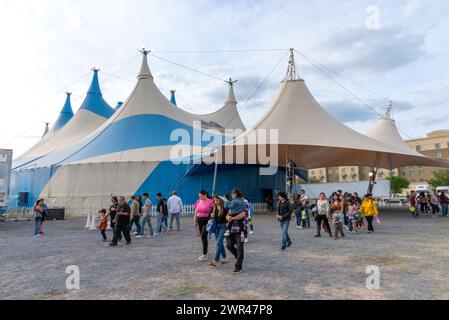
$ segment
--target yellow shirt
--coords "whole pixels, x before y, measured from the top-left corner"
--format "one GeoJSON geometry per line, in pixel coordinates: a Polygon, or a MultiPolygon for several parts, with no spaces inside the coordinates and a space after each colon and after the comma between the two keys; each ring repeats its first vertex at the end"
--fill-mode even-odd
{"type": "Polygon", "coordinates": [[[370,200],[364,200],[361,205],[360,210],[364,215],[369,217],[378,215],[378,209],[376,203],[373,199],[368,199],[370,200]]]}

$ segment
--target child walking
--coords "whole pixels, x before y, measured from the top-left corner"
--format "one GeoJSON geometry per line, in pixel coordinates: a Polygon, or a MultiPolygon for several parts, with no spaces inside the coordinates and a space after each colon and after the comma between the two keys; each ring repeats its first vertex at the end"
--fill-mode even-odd
{"type": "Polygon", "coordinates": [[[338,211],[334,212],[332,219],[333,219],[333,223],[335,226],[335,240],[337,240],[339,236],[339,232],[341,234],[342,238],[345,238],[345,235],[343,230],[343,226],[344,218],[343,213],[342,213],[338,211]]]}
{"type": "Polygon", "coordinates": [[[108,217],[106,209],[102,209],[99,213],[100,214],[99,223],[98,227],[101,233],[103,239],[103,243],[107,241],[106,231],[107,227],[107,223],[108,217]]]}

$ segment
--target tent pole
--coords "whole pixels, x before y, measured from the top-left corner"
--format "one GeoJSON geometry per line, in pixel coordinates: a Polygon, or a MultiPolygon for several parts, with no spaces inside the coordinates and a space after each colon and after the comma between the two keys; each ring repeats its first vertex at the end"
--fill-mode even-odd
{"type": "Polygon", "coordinates": [[[380,163],[381,153],[376,153],[375,162],[373,170],[370,174],[370,177],[367,194],[372,194],[374,189],[375,183],[376,185],[376,180],[379,163],[380,163]]]}
{"type": "MultiPolygon", "coordinates": [[[[391,160],[391,155],[389,155],[389,179],[389,205],[391,208],[392,204],[392,180],[393,174],[391,160]]],[[[391,105],[391,102],[390,103],[391,105]]]]}
{"type": "Polygon", "coordinates": [[[212,196],[216,196],[216,186],[218,170],[218,151],[217,151],[215,160],[215,164],[213,180],[212,196]]]}

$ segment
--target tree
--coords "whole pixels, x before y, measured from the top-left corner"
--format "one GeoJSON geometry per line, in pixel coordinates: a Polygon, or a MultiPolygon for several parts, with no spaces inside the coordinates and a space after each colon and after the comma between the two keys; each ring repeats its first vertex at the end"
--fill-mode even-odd
{"type": "Polygon", "coordinates": [[[449,170],[437,170],[432,172],[433,178],[427,181],[433,188],[435,188],[439,186],[449,186],[449,170]]]}
{"type": "Polygon", "coordinates": [[[391,189],[393,194],[398,194],[402,193],[402,190],[408,188],[410,185],[410,181],[409,181],[405,178],[401,176],[392,176],[391,179],[391,189]]]}

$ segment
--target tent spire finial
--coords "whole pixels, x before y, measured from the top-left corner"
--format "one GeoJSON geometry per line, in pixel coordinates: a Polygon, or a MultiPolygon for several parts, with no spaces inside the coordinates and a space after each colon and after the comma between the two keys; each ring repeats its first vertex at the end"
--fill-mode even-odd
{"type": "Polygon", "coordinates": [[[291,48],[290,51],[290,56],[288,66],[287,74],[285,80],[286,81],[296,81],[301,80],[301,79],[297,73],[296,71],[296,67],[294,53],[294,48],[291,48]]]}
{"type": "Polygon", "coordinates": [[[142,53],[142,63],[140,71],[138,77],[139,81],[140,79],[144,79],[153,78],[151,72],[149,68],[148,61],[148,55],[151,51],[152,50],[147,50],[144,48],[138,51],[142,53]]]}
{"type": "Polygon", "coordinates": [[[176,94],[176,90],[172,89],[170,90],[171,96],[170,101],[173,105],[177,106],[176,97],[175,92],[176,94]]]}
{"type": "Polygon", "coordinates": [[[46,122],[45,123],[45,128],[44,133],[42,137],[43,138],[47,135],[50,130],[49,127],[50,123],[46,122]]]}
{"type": "Polygon", "coordinates": [[[237,80],[233,81],[232,78],[229,78],[229,80],[225,82],[227,82],[229,86],[228,92],[228,96],[226,102],[237,103],[237,102],[234,91],[234,84],[238,82],[237,80]]]}
{"type": "Polygon", "coordinates": [[[390,99],[387,109],[385,117],[385,119],[389,120],[393,120],[393,114],[392,116],[393,110],[393,103],[390,99]]]}

